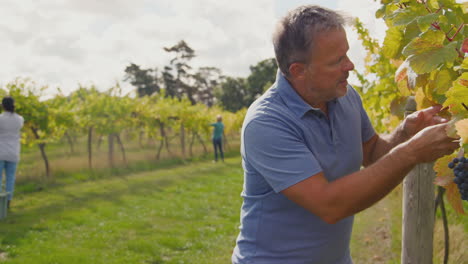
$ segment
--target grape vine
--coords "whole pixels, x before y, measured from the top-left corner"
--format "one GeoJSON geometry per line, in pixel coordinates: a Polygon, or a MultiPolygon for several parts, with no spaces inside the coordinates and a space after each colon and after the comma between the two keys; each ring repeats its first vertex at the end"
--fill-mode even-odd
{"type": "MultiPolygon", "coordinates": [[[[193,143],[196,138],[207,150],[204,142],[208,142],[211,136],[211,130],[209,125],[217,115],[223,115],[226,136],[239,133],[246,110],[241,110],[236,113],[232,113],[215,106],[209,107],[200,103],[192,105],[187,98],[178,99],[165,96],[163,89],[159,94],[134,98],[123,94],[118,83],[106,91],[100,93],[95,86],[86,87],[82,86],[67,96],[62,95],[60,91],[54,97],[43,101],[43,91],[49,87],[40,87],[32,80],[19,78],[0,89],[0,95],[10,95],[15,99],[17,112],[25,118],[25,125],[22,131],[22,144],[38,146],[44,163],[46,177],[53,175],[47,154],[47,147],[49,143],[56,142],[70,135],[88,137],[88,168],[93,169],[93,143],[96,138],[108,138],[109,144],[108,159],[110,167],[114,166],[114,140],[119,146],[125,163],[125,147],[120,135],[124,133],[128,135],[145,135],[149,138],[160,140],[160,144],[155,153],[155,157],[159,160],[163,144],[170,153],[170,137],[179,136],[184,147],[183,151],[185,155],[185,132],[189,132],[190,144],[190,156],[193,143]]],[[[71,145],[74,141],[69,139],[71,145]]]]}
{"type": "MultiPolygon", "coordinates": [[[[401,121],[404,115],[404,107],[409,97],[414,97],[417,105],[418,110],[435,105],[443,105],[446,110],[442,114],[450,120],[450,127],[447,132],[452,137],[460,138],[461,156],[468,152],[468,112],[465,106],[468,102],[468,32],[465,21],[468,21],[467,3],[460,4],[453,0],[419,0],[415,1],[403,0],[381,0],[381,7],[376,13],[376,18],[382,18],[388,27],[385,38],[382,44],[369,36],[369,32],[365,29],[360,21],[355,21],[355,27],[362,42],[368,53],[366,64],[366,73],[357,73],[362,85],[356,88],[361,92],[366,109],[371,109],[369,114],[379,132],[384,132],[389,130],[401,121]],[[365,74],[371,74],[377,77],[372,80],[364,79],[365,74]]],[[[450,155],[443,157],[435,162],[434,170],[438,173],[434,183],[446,189],[447,199],[457,213],[464,214],[461,196],[453,179],[453,173],[446,165],[460,154],[455,152],[450,155]]]]}

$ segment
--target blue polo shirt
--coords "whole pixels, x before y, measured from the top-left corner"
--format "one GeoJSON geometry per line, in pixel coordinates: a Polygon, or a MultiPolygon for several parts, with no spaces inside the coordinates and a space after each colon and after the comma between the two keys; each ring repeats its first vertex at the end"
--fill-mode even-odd
{"type": "Polygon", "coordinates": [[[231,260],[235,264],[352,264],[349,247],[354,216],[350,216],[334,224],[328,224],[312,213],[286,198],[281,191],[322,171],[328,180],[332,181],[359,170],[363,159],[362,144],[373,136],[375,132],[363,107],[359,94],[349,85],[347,95],[328,102],[328,119],[321,110],[311,107],[299,96],[282,74],[278,73],[275,84],[261,97],[252,104],[247,113],[243,124],[241,150],[244,173],[243,199],[240,230],[231,260]]]}

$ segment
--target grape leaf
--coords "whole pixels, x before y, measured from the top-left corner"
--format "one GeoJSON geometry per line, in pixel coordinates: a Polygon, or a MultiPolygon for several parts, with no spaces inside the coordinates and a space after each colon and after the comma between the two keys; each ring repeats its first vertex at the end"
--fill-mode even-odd
{"type": "Polygon", "coordinates": [[[419,27],[422,32],[424,32],[428,30],[431,26],[437,19],[439,16],[439,15],[435,13],[431,13],[431,14],[424,16],[418,18],[417,21],[419,27]]]}
{"type": "Polygon", "coordinates": [[[459,192],[458,188],[456,184],[452,182],[447,186],[445,188],[447,192],[447,199],[448,201],[456,212],[460,214],[465,214],[462,203],[461,196],[459,192]]]}
{"type": "Polygon", "coordinates": [[[409,9],[400,9],[398,10],[389,16],[390,21],[392,22],[393,26],[400,26],[409,24],[414,20],[416,19],[418,15],[413,12],[409,9]]]}
{"type": "Polygon", "coordinates": [[[467,68],[468,70],[468,57],[465,57],[462,64],[461,63],[461,68],[466,70],[467,68]]]}
{"type": "Polygon", "coordinates": [[[440,94],[442,94],[446,92],[450,87],[454,79],[450,72],[446,69],[443,70],[434,72],[431,75],[433,81],[434,79],[434,84],[433,82],[434,87],[431,87],[434,91],[440,94]]]}
{"type": "MultiPolygon", "coordinates": [[[[405,97],[411,95],[411,90],[413,90],[417,85],[418,79],[418,75],[413,71],[409,65],[408,61],[404,61],[398,68],[395,73],[395,81],[401,94],[401,96],[405,97]]],[[[421,81],[422,79],[418,80],[421,81]]]]}
{"type": "Polygon", "coordinates": [[[400,56],[402,40],[403,38],[403,32],[397,27],[391,27],[386,31],[386,35],[382,46],[382,51],[383,53],[386,57],[391,59],[400,56]]]}
{"type": "Polygon", "coordinates": [[[453,84],[453,88],[452,86],[446,94],[447,98],[448,99],[444,102],[444,106],[449,106],[450,111],[453,115],[457,115],[461,113],[465,113],[467,111],[461,103],[467,104],[468,100],[468,72],[464,72],[453,84]]]}
{"type": "MultiPolygon", "coordinates": [[[[444,156],[436,161],[433,168],[436,173],[436,179],[439,178],[443,178],[450,177],[452,180],[454,176],[453,174],[453,170],[448,167],[448,163],[452,161],[456,156],[455,152],[454,154],[444,156]]],[[[448,185],[449,184],[443,184],[445,185],[437,184],[444,187],[448,185]]],[[[445,183],[444,179],[443,181],[439,180],[437,180],[442,182],[440,183],[445,183]]]]}
{"type": "Polygon", "coordinates": [[[435,9],[439,9],[440,8],[439,4],[437,0],[429,0],[428,3],[429,4],[431,8],[435,9]]]}
{"type": "Polygon", "coordinates": [[[397,97],[391,101],[390,108],[391,114],[400,117],[404,117],[404,114],[406,109],[407,97],[397,97]]]}
{"type": "Polygon", "coordinates": [[[444,47],[443,43],[445,39],[445,34],[440,31],[429,30],[421,35],[412,40],[403,50],[403,55],[408,56],[422,54],[437,49],[444,47]]]}
{"type": "Polygon", "coordinates": [[[453,183],[453,177],[451,176],[444,176],[442,177],[436,177],[434,181],[434,184],[440,186],[444,187],[448,186],[452,181],[453,183]]]}
{"type": "Polygon", "coordinates": [[[421,110],[432,106],[436,104],[436,103],[430,100],[425,94],[422,88],[418,88],[415,94],[415,100],[417,104],[417,110],[421,110]]]}
{"type": "Polygon", "coordinates": [[[462,140],[462,144],[468,144],[468,118],[461,120],[456,123],[455,126],[457,133],[461,138],[462,140]]]}
{"type": "Polygon", "coordinates": [[[402,81],[407,78],[407,72],[408,62],[406,61],[400,65],[397,70],[395,74],[395,82],[397,83],[401,81],[402,81]]]}
{"type": "MultiPolygon", "coordinates": [[[[406,78],[405,78],[400,81],[397,82],[397,86],[402,97],[403,96],[410,96],[411,94],[411,92],[409,88],[407,78],[406,78]]],[[[406,77],[406,68],[403,73],[400,73],[400,79],[403,74],[406,77]]]]}
{"type": "Polygon", "coordinates": [[[384,17],[386,8],[386,6],[384,5],[376,11],[375,16],[376,18],[380,18],[384,17]]]}
{"type": "Polygon", "coordinates": [[[446,35],[440,31],[429,30],[409,43],[403,50],[403,54],[405,55],[412,69],[419,74],[427,73],[437,69],[442,64],[453,64],[453,62],[458,56],[456,49],[457,45],[456,41],[452,42],[447,45],[443,44],[446,35]]]}

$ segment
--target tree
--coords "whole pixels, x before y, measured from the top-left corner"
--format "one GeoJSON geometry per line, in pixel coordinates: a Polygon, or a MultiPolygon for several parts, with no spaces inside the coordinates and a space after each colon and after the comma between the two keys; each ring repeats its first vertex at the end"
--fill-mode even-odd
{"type": "Polygon", "coordinates": [[[261,61],[255,65],[250,67],[251,72],[247,79],[247,92],[245,100],[246,104],[245,107],[249,105],[274,83],[276,78],[276,73],[278,68],[276,62],[274,58],[270,58],[261,61]]]}
{"type": "Polygon", "coordinates": [[[247,83],[246,79],[242,78],[237,78],[227,77],[224,82],[222,82],[218,89],[216,94],[219,101],[223,108],[228,111],[235,112],[239,110],[248,105],[246,100],[247,90],[247,83]]]}
{"type": "Polygon", "coordinates": [[[165,95],[172,98],[176,97],[177,98],[178,97],[177,84],[176,80],[173,74],[172,73],[172,67],[168,66],[166,66],[165,65],[164,70],[162,73],[162,79],[164,84],[165,90],[165,95]]]}
{"type": "Polygon", "coordinates": [[[278,68],[274,58],[270,58],[261,61],[255,65],[251,66],[250,67],[251,74],[246,78],[236,78],[228,77],[223,79],[217,90],[216,96],[220,103],[226,110],[234,112],[244,107],[247,107],[269,88],[274,82],[276,78],[276,73],[278,68]]]}
{"type": "Polygon", "coordinates": [[[210,107],[214,104],[215,97],[214,96],[214,88],[218,86],[221,81],[222,83],[223,77],[220,69],[213,67],[201,67],[196,74],[193,75],[194,82],[194,86],[197,87],[195,98],[196,101],[204,104],[210,107]]]}
{"type": "Polygon", "coordinates": [[[125,72],[125,76],[124,81],[130,81],[131,84],[137,88],[137,93],[139,97],[146,95],[150,95],[154,93],[158,93],[160,90],[160,78],[158,77],[158,73],[157,68],[153,69],[143,69],[139,66],[133,63],[126,67],[125,72]]]}
{"type": "Polygon", "coordinates": [[[164,47],[165,52],[175,53],[174,58],[170,62],[170,66],[165,66],[165,81],[169,81],[171,87],[176,89],[169,94],[173,94],[180,99],[185,96],[190,100],[192,104],[196,103],[195,97],[196,91],[196,87],[191,85],[191,76],[189,72],[192,68],[188,63],[196,56],[194,51],[185,41],[181,40],[175,45],[171,47],[164,47]]]}

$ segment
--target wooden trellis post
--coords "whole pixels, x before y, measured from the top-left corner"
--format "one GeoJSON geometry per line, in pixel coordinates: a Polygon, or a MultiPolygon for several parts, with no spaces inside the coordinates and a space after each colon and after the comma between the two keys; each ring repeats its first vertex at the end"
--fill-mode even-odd
{"type": "MultiPolygon", "coordinates": [[[[435,175],[432,162],[427,164],[419,164],[407,175],[403,182],[403,210],[402,233],[402,243],[401,264],[432,264],[433,250],[434,214],[435,207],[434,202],[434,186],[433,182],[435,175]]],[[[406,106],[407,114],[416,111],[416,104],[411,97],[406,106]]]]}

